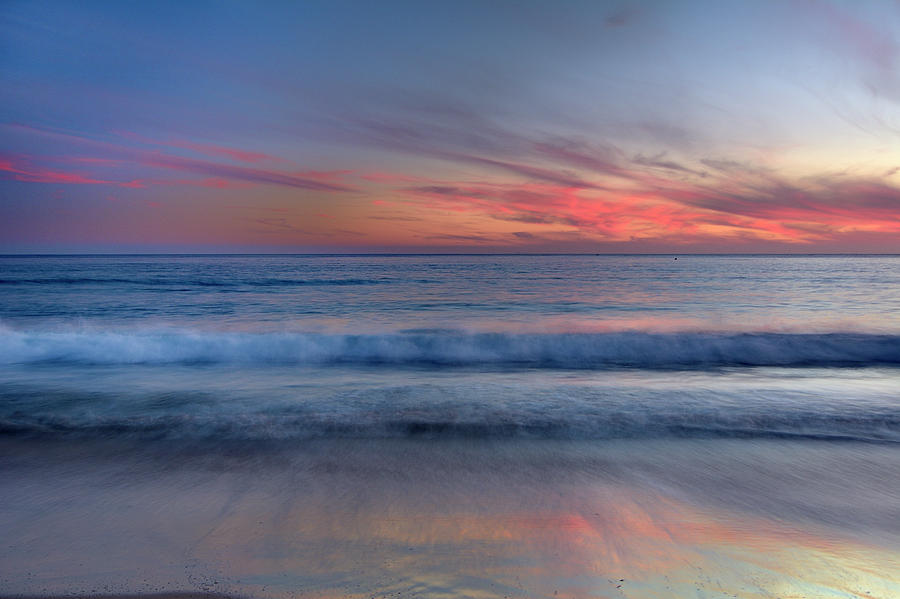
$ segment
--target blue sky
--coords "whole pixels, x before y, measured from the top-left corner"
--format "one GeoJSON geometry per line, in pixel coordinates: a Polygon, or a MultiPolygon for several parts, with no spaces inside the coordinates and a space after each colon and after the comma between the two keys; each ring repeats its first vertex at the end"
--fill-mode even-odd
{"type": "Polygon", "coordinates": [[[5,2],[0,9],[0,251],[755,251],[900,251],[900,3],[797,0],[781,2],[362,2],[246,3],[5,2]]]}

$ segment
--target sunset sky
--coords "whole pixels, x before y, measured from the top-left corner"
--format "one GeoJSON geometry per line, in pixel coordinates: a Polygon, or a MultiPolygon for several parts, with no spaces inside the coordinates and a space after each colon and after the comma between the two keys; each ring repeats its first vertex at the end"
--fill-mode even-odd
{"type": "Polygon", "coordinates": [[[7,0],[0,5],[0,252],[154,251],[345,252],[900,252],[900,1],[528,1],[52,2],[7,0]]]}

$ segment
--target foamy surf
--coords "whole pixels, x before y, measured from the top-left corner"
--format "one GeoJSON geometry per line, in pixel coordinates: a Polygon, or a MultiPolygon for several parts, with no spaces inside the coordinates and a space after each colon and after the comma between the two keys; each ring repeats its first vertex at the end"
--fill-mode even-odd
{"type": "Polygon", "coordinates": [[[99,256],[91,257],[4,257],[0,266],[0,560],[0,593],[78,595],[198,590],[247,597],[540,597],[827,596],[894,597],[898,586],[892,569],[900,547],[900,411],[896,400],[900,370],[900,262],[894,257],[779,257],[527,256],[304,256],[99,256]]]}
{"type": "Polygon", "coordinates": [[[216,333],[189,331],[78,332],[22,331],[0,330],[0,363],[163,364],[225,363],[248,364],[327,364],[474,366],[523,366],[539,368],[603,368],[616,367],[653,368],[751,366],[858,366],[900,364],[900,335],[857,333],[710,333],[694,332],[662,333],[633,331],[600,333],[534,334],[441,332],[376,334],[270,333],[216,333]]]}

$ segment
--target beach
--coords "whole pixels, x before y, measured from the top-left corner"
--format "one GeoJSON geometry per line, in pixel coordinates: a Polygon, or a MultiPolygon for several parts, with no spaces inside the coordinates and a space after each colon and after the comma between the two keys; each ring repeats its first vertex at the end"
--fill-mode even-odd
{"type": "Polygon", "coordinates": [[[0,588],[4,597],[100,596],[314,598],[431,597],[635,597],[894,597],[900,595],[900,420],[896,297],[864,292],[866,273],[896,272],[897,258],[688,257],[674,270],[668,257],[356,257],[6,258],[0,361],[0,588]],[[756,294],[722,290],[740,276],[756,294]],[[425,271],[443,273],[425,284],[425,271]],[[794,301],[776,304],[789,290],[794,301]]]}
{"type": "Polygon", "coordinates": [[[4,586],[13,581],[28,595],[79,595],[192,591],[256,597],[547,597],[774,596],[893,597],[898,590],[897,506],[883,503],[897,493],[896,449],[849,444],[833,448],[788,441],[622,441],[603,444],[565,441],[406,440],[308,442],[300,448],[272,448],[211,455],[186,446],[149,453],[104,443],[73,453],[69,446],[4,452],[4,586]]]}

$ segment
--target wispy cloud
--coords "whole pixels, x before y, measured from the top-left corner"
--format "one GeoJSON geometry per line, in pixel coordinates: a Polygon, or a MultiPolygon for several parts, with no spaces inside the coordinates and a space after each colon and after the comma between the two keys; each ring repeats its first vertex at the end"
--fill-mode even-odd
{"type": "Polygon", "coordinates": [[[793,237],[798,241],[828,238],[855,231],[900,232],[900,223],[896,216],[900,211],[900,189],[876,179],[835,176],[820,176],[791,184],[771,177],[749,184],[743,182],[722,184],[716,187],[686,186],[678,189],[673,186],[658,190],[659,194],[682,204],[724,215],[749,219],[748,225],[762,230],[781,233],[787,238],[793,237]]]}
{"type": "Polygon", "coordinates": [[[136,162],[146,166],[158,167],[203,175],[237,180],[260,184],[271,184],[316,191],[343,192],[355,191],[352,187],[341,184],[325,182],[316,178],[305,176],[298,176],[280,171],[231,165],[158,153],[142,153],[134,157],[136,162]]]}
{"type": "MultiPolygon", "coordinates": [[[[431,184],[400,188],[410,200],[431,209],[476,213],[497,221],[531,225],[544,232],[577,231],[586,236],[610,240],[658,239],[673,242],[707,239],[763,240],[799,244],[838,239],[856,232],[900,233],[900,189],[878,178],[825,175],[791,183],[766,170],[723,159],[707,159],[706,165],[718,167],[714,177],[646,179],[630,191],[597,189],[541,183],[455,183],[435,181],[431,184]]],[[[694,174],[695,168],[664,169],[694,174]]]]}
{"type": "Polygon", "coordinates": [[[504,171],[524,176],[533,180],[542,181],[564,186],[588,189],[598,189],[598,185],[586,181],[570,171],[562,171],[525,164],[471,155],[448,153],[441,153],[445,157],[459,161],[491,167],[504,171]]]}
{"type": "Polygon", "coordinates": [[[75,172],[56,170],[28,163],[28,157],[9,155],[0,155],[0,171],[8,173],[11,178],[18,181],[37,183],[46,183],[88,185],[109,185],[136,188],[145,186],[142,182],[136,180],[128,181],[118,181],[99,179],[75,172]]]}
{"type": "Polygon", "coordinates": [[[661,153],[654,156],[646,156],[639,154],[632,159],[632,162],[637,165],[689,174],[703,177],[708,176],[706,172],[693,169],[683,165],[675,161],[666,159],[665,153],[661,153]]]}
{"type": "MultiPolygon", "coordinates": [[[[860,81],[870,92],[900,102],[900,43],[887,24],[864,18],[862,11],[852,10],[827,0],[798,0],[798,4],[813,23],[818,23],[824,28],[822,40],[826,47],[830,47],[843,58],[851,58],[859,69],[860,81]]],[[[900,9],[895,7],[895,18],[900,9]]]]}
{"type": "Polygon", "coordinates": [[[175,138],[163,140],[151,138],[129,131],[120,131],[116,133],[124,138],[145,144],[190,150],[198,153],[216,157],[222,157],[241,162],[256,163],[267,161],[272,162],[280,162],[281,160],[269,154],[261,152],[246,150],[206,143],[201,143],[175,138]]]}
{"type": "MultiPolygon", "coordinates": [[[[236,165],[136,148],[109,141],[100,140],[70,132],[64,132],[20,125],[7,125],[33,134],[61,139],[83,151],[95,152],[103,155],[81,155],[44,157],[46,161],[67,162],[108,167],[125,166],[140,166],[166,169],[201,175],[212,180],[221,179],[256,184],[269,184],[315,191],[332,192],[348,192],[357,191],[354,187],[339,182],[340,178],[352,171],[307,171],[289,172],[281,170],[236,165]]],[[[56,173],[38,166],[14,174],[22,180],[41,182],[129,185],[136,186],[134,182],[125,183],[64,173],[56,173]]],[[[154,177],[146,177],[140,184],[153,183],[154,177]]],[[[162,180],[163,184],[172,184],[173,180],[162,180]]],[[[220,184],[212,186],[224,187],[220,184]]]]}

